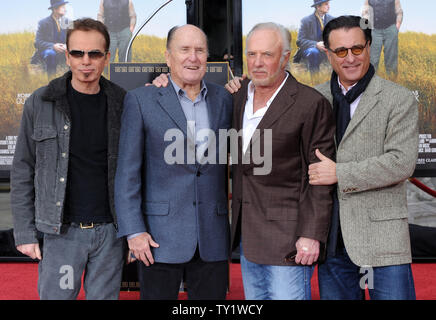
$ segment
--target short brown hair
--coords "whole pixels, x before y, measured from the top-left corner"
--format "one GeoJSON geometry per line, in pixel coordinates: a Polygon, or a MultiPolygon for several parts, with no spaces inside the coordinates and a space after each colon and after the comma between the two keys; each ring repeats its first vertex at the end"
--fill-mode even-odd
{"type": "Polygon", "coordinates": [[[85,18],[81,19],[78,19],[73,22],[73,28],[69,28],[67,31],[66,40],[67,49],[68,48],[69,40],[70,37],[73,32],[78,30],[83,31],[90,31],[94,30],[100,33],[104,36],[106,44],[105,47],[105,51],[108,51],[110,46],[110,38],[109,33],[106,26],[101,22],[90,18],[85,18]]]}

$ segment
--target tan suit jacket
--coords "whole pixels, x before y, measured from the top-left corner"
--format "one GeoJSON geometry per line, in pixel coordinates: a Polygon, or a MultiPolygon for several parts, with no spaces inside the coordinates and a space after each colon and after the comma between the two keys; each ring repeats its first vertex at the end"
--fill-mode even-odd
{"type": "MultiPolygon", "coordinates": [[[[248,260],[259,264],[280,265],[291,265],[284,261],[284,257],[295,249],[296,240],[300,237],[315,239],[325,244],[330,224],[333,186],[313,186],[309,185],[308,168],[309,164],[319,161],[314,154],[317,147],[328,157],[334,157],[334,125],[331,106],[327,100],[315,90],[299,83],[289,74],[288,79],[272,103],[259,124],[260,136],[252,139],[252,143],[260,141],[260,150],[264,150],[265,129],[272,129],[272,171],[266,175],[255,175],[253,169],[262,166],[254,164],[252,154],[246,153],[242,162],[242,145],[240,140],[238,151],[238,163],[233,165],[232,237],[233,248],[237,247],[241,230],[243,253],[248,260]],[[241,223],[238,229],[238,219],[241,223]]],[[[234,104],[233,127],[239,132],[242,128],[249,80],[244,80],[240,91],[234,95],[234,104]]]]}
{"type": "MultiPolygon", "coordinates": [[[[337,161],[336,172],[338,179],[337,189],[340,208],[339,212],[341,229],[346,250],[353,263],[359,266],[383,266],[411,263],[411,253],[405,180],[413,174],[418,154],[418,110],[416,100],[411,92],[405,88],[375,75],[362,95],[358,106],[337,149],[337,161]]],[[[328,82],[316,87],[331,103],[333,99],[330,90],[330,83],[328,82]]]]}

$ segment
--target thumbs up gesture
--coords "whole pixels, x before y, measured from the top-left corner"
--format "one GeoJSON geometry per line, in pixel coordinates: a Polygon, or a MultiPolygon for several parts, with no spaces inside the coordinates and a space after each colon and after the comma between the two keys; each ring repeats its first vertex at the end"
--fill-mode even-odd
{"type": "Polygon", "coordinates": [[[309,165],[309,172],[308,170],[309,178],[309,183],[312,185],[331,185],[337,183],[336,170],[336,163],[327,157],[322,154],[317,148],[315,154],[320,161],[316,163],[309,165]]]}

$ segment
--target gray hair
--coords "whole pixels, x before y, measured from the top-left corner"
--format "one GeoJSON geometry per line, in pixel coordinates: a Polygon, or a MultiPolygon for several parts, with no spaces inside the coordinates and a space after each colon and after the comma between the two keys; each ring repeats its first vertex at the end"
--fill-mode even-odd
{"type": "MultiPolygon", "coordinates": [[[[271,22],[267,22],[263,23],[259,23],[254,26],[249,32],[246,39],[246,44],[254,32],[258,30],[273,30],[277,32],[280,36],[282,44],[282,51],[280,63],[282,63],[287,53],[291,51],[291,42],[292,38],[291,34],[288,29],[287,29],[282,25],[277,23],[271,22]]],[[[288,71],[290,68],[289,61],[286,68],[288,71]]],[[[247,53],[247,46],[246,48],[245,53],[247,53]]]]}

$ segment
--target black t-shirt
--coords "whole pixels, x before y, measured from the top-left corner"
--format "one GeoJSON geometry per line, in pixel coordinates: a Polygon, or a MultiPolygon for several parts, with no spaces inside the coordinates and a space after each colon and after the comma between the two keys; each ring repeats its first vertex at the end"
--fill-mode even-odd
{"type": "Polygon", "coordinates": [[[107,119],[107,107],[106,96],[102,90],[96,94],[84,94],[77,91],[69,83],[68,90],[68,101],[70,106],[71,122],[69,153],[69,162],[66,195],[64,210],[64,222],[88,223],[92,222],[97,223],[112,222],[112,217],[110,213],[108,189],[108,176],[107,153],[108,138],[107,119]]]}

